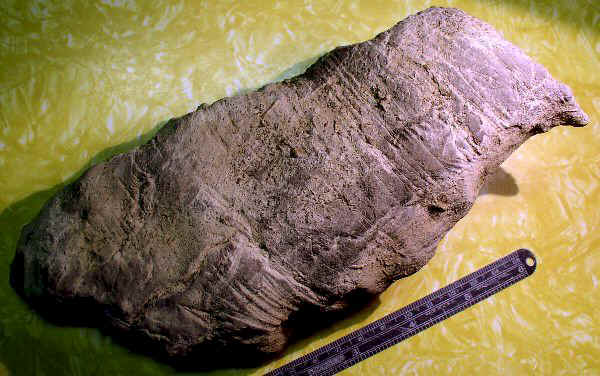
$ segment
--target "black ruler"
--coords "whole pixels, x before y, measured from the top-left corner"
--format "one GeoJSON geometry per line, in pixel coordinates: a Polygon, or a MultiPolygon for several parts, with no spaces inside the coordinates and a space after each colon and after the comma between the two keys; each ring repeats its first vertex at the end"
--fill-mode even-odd
{"type": "Polygon", "coordinates": [[[526,249],[520,249],[460,279],[413,303],[310,353],[268,373],[269,376],[299,375],[332,375],[392,346],[477,303],[507,287],[531,275],[536,270],[536,260],[534,254],[526,249]]]}

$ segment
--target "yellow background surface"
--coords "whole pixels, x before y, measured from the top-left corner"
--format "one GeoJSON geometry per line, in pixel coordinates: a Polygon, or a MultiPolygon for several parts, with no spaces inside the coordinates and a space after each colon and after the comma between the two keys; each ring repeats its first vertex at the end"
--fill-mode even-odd
{"type": "Polygon", "coordinates": [[[198,106],[299,73],[318,56],[339,45],[367,40],[409,15],[432,5],[456,6],[488,22],[572,89],[579,103],[592,119],[586,129],[560,128],[527,141],[504,165],[504,177],[496,180],[477,201],[470,213],[444,238],[431,262],[415,275],[395,283],[370,306],[345,321],[292,345],[280,359],[257,369],[214,371],[215,375],[262,374],[319,347],[453,281],[518,248],[529,247],[539,258],[535,275],[448,320],[342,372],[346,375],[530,374],[600,375],[599,277],[600,272],[600,3],[594,0],[498,1],[378,1],[270,1],[168,1],[158,0],[46,1],[2,0],[0,12],[0,374],[62,375],[171,374],[174,369],[118,346],[94,329],[56,327],[39,318],[15,295],[8,284],[9,270],[21,226],[31,220],[54,191],[95,162],[143,142],[169,118],[185,114],[198,106]]]}

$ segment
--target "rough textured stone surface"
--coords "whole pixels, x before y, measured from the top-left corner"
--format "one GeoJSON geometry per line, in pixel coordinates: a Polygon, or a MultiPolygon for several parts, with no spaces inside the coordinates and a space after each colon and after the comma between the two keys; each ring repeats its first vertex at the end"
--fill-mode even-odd
{"type": "Polygon", "coordinates": [[[333,50],[296,79],[268,85],[255,92],[218,101],[168,123],[149,143],[94,167],[49,201],[35,220],[24,228],[10,276],[13,285],[27,300],[56,317],[112,327],[171,358],[192,357],[197,362],[240,359],[247,361],[281,351],[303,320],[347,310],[352,304],[384,291],[393,281],[416,272],[432,257],[438,241],[470,209],[484,181],[514,149],[530,137],[558,125],[584,126],[588,119],[575,102],[570,90],[484,23],[456,9],[433,8],[410,17],[370,41],[333,50]]]}

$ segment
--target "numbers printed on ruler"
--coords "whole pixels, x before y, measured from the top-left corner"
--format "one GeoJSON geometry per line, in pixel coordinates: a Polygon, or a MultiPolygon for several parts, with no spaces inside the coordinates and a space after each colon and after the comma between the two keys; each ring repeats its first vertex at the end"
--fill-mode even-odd
{"type": "Polygon", "coordinates": [[[266,374],[271,376],[296,375],[332,375],[398,343],[475,304],[503,289],[531,275],[536,270],[536,259],[532,252],[526,249],[520,249],[462,278],[411,304],[341,338],[283,366],[266,374]]]}

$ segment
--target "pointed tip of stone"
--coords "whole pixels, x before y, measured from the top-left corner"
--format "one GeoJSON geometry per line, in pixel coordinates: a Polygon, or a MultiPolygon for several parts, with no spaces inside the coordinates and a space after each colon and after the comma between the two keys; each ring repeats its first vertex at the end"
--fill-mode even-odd
{"type": "Polygon", "coordinates": [[[584,112],[577,106],[571,109],[565,110],[562,114],[561,118],[564,123],[561,125],[577,127],[582,127],[589,124],[590,120],[588,115],[584,112]]]}
{"type": "Polygon", "coordinates": [[[562,106],[561,110],[559,113],[560,125],[578,127],[582,127],[589,124],[590,120],[589,116],[585,113],[577,103],[570,88],[562,83],[560,87],[562,94],[561,102],[562,106]]]}

